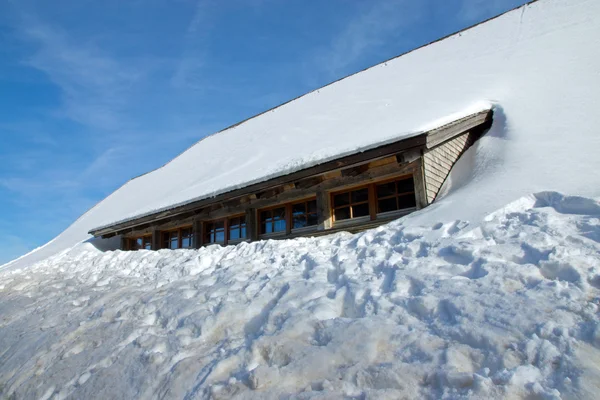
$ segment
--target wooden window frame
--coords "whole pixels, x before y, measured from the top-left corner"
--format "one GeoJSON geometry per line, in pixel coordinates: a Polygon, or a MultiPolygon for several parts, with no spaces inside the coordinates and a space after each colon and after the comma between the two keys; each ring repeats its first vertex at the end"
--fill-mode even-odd
{"type": "Polygon", "coordinates": [[[220,218],[204,221],[203,222],[203,230],[202,243],[207,246],[216,244],[223,245],[227,245],[228,241],[228,218],[220,218]],[[223,222],[223,232],[224,238],[222,242],[213,242],[207,241],[207,237],[209,230],[209,225],[218,222],[223,222]]]}
{"type": "Polygon", "coordinates": [[[372,190],[373,183],[369,184],[363,184],[337,191],[331,192],[330,197],[331,211],[332,215],[333,223],[339,222],[352,221],[353,219],[365,217],[367,216],[357,217],[353,217],[353,206],[367,204],[369,208],[369,213],[368,215],[371,220],[375,220],[375,216],[373,214],[372,204],[373,195],[372,190]],[[334,200],[335,196],[347,193],[349,194],[355,191],[362,190],[367,189],[368,193],[366,202],[364,201],[353,203],[352,200],[351,195],[349,195],[349,203],[345,205],[336,207],[334,200]],[[345,219],[341,220],[336,220],[335,213],[336,209],[347,208],[348,206],[350,209],[350,218],[345,219]]]}
{"type": "Polygon", "coordinates": [[[286,235],[291,232],[290,228],[291,220],[291,209],[289,203],[281,203],[279,204],[259,209],[257,212],[257,217],[259,237],[267,235],[267,236],[276,235],[286,235]],[[285,212],[284,219],[286,226],[284,231],[273,232],[267,233],[262,233],[262,221],[263,223],[262,212],[269,211],[280,208],[284,208],[285,212]]]}
{"type": "MultiPolygon", "coordinates": [[[[415,178],[413,174],[409,174],[376,182],[373,184],[373,188],[375,199],[374,203],[375,211],[376,215],[383,214],[387,213],[400,212],[405,209],[399,209],[391,211],[383,212],[378,212],[379,200],[384,200],[392,198],[395,198],[398,206],[398,197],[412,194],[415,198],[415,208],[416,206],[416,197],[415,182],[415,178]],[[395,182],[411,178],[413,178],[413,190],[409,192],[404,192],[400,195],[398,194],[397,185],[395,187],[395,195],[384,196],[380,198],[377,194],[377,186],[388,183],[395,182]]],[[[407,209],[411,208],[406,208],[407,209]]]]}
{"type": "MultiPolygon", "coordinates": [[[[286,217],[289,213],[289,227],[290,232],[297,230],[307,230],[311,228],[317,229],[319,223],[318,219],[316,224],[312,225],[308,225],[304,227],[296,228],[293,227],[293,206],[304,203],[305,204],[312,201],[317,201],[316,195],[312,197],[307,198],[300,200],[294,201],[289,203],[285,203],[286,207],[287,207],[286,212],[286,217]]],[[[318,209],[318,205],[314,213],[308,213],[308,207],[304,208],[307,210],[304,214],[308,223],[308,215],[313,214],[318,218],[319,214],[318,209]]]]}
{"type": "Polygon", "coordinates": [[[203,225],[202,242],[203,246],[213,245],[216,244],[223,245],[227,245],[231,242],[238,244],[237,243],[248,240],[248,235],[249,235],[245,212],[244,213],[236,214],[222,218],[219,218],[203,221],[203,225]],[[207,242],[208,226],[212,223],[221,222],[222,220],[224,223],[224,240],[221,242],[207,242]],[[230,239],[230,221],[237,218],[243,218],[246,231],[246,234],[244,238],[236,239],[230,239]]]}
{"type": "MultiPolygon", "coordinates": [[[[191,249],[195,246],[193,246],[194,237],[198,232],[194,232],[193,225],[185,225],[180,227],[160,231],[160,249],[167,249],[176,250],[169,247],[169,246],[165,247],[165,235],[170,234],[177,231],[178,243],[178,247],[175,249],[182,249],[182,230],[186,229],[190,229],[192,233],[192,241],[191,246],[184,249],[191,249]]],[[[170,237],[169,242],[170,244],[170,237]]]]}
{"type": "MultiPolygon", "coordinates": [[[[401,195],[413,194],[415,197],[415,205],[416,202],[415,174],[406,174],[397,176],[365,184],[360,184],[345,188],[341,190],[330,192],[330,202],[331,216],[334,227],[336,223],[350,223],[354,219],[363,217],[352,217],[352,206],[355,205],[365,204],[365,202],[352,203],[351,195],[349,204],[341,206],[335,207],[334,198],[337,194],[338,195],[364,189],[368,189],[368,197],[367,202],[369,205],[369,220],[372,221],[376,220],[379,215],[389,213],[387,212],[378,213],[378,201],[380,200],[377,195],[377,186],[382,184],[399,181],[413,177],[413,190],[410,192],[405,192],[401,195]],[[351,218],[342,220],[336,220],[335,215],[335,209],[350,207],[351,218]]],[[[383,200],[389,198],[398,198],[397,186],[395,196],[386,196],[381,199],[383,200]]],[[[406,209],[399,209],[394,211],[389,211],[390,213],[402,211],[406,209]]]]}
{"type": "MultiPolygon", "coordinates": [[[[236,243],[241,242],[247,240],[249,235],[247,222],[246,219],[246,214],[244,213],[242,214],[238,214],[232,215],[226,218],[226,224],[227,226],[225,238],[226,243],[229,243],[231,241],[236,243]],[[231,220],[236,219],[238,218],[243,218],[244,222],[243,221],[245,232],[245,237],[241,237],[237,239],[231,239],[230,236],[231,231],[230,233],[231,220]]],[[[240,228],[240,235],[241,233],[241,226],[240,228]]]]}
{"type": "Polygon", "coordinates": [[[126,238],[127,242],[126,243],[126,249],[124,250],[130,251],[145,250],[149,250],[145,248],[146,240],[147,239],[149,238],[150,249],[152,249],[152,234],[146,234],[144,235],[143,235],[131,237],[126,238]],[[142,239],[142,245],[143,247],[138,249],[136,245],[134,244],[136,243],[138,239],[142,239]]]}

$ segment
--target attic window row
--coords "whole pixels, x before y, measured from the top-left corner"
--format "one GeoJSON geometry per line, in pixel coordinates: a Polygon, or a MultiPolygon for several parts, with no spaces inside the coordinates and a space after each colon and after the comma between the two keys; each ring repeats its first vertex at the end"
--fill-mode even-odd
{"type": "MultiPolygon", "coordinates": [[[[414,180],[412,176],[405,176],[355,187],[330,193],[331,214],[333,226],[345,224],[354,220],[357,223],[376,219],[380,216],[402,212],[412,211],[416,206],[414,180]]],[[[235,215],[226,218],[204,221],[202,232],[195,232],[191,225],[160,232],[160,248],[168,249],[193,248],[196,244],[195,237],[197,233],[202,244],[224,244],[237,243],[248,238],[246,215],[235,215]]],[[[257,229],[260,237],[283,236],[293,233],[300,233],[316,228],[319,223],[317,208],[317,201],[315,197],[293,202],[257,210],[257,229]]],[[[146,236],[127,239],[125,246],[127,250],[152,249],[152,236],[146,236]]]]}

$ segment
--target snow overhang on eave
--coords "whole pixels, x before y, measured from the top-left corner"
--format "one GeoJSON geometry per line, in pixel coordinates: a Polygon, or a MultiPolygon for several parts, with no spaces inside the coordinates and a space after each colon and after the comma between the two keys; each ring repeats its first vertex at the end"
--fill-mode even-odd
{"type": "Polygon", "coordinates": [[[276,186],[294,182],[308,177],[333,171],[338,169],[351,167],[373,159],[384,157],[410,150],[420,149],[424,150],[433,148],[467,131],[491,124],[493,113],[491,106],[483,107],[478,111],[426,131],[415,134],[397,141],[393,141],[378,145],[360,152],[345,156],[294,172],[256,183],[211,197],[190,200],[189,202],[108,225],[91,229],[88,233],[94,236],[110,236],[145,225],[156,223],[161,223],[177,218],[184,218],[194,214],[194,211],[211,204],[266,190],[276,186]]]}

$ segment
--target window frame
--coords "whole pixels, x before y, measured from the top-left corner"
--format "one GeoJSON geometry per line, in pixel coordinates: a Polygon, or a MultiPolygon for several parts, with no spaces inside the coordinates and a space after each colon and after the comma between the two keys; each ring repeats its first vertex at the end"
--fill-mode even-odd
{"type": "Polygon", "coordinates": [[[300,200],[295,201],[285,204],[289,207],[288,214],[289,212],[290,228],[290,233],[307,231],[317,229],[319,224],[318,217],[319,214],[318,209],[318,205],[314,213],[308,211],[308,203],[313,201],[317,202],[316,196],[311,197],[300,200]],[[317,218],[317,223],[313,225],[307,225],[303,227],[295,228],[293,226],[294,217],[293,212],[293,208],[294,206],[302,203],[306,204],[306,212],[302,215],[306,215],[306,220],[308,223],[308,215],[314,214],[317,218]]]}
{"type": "Polygon", "coordinates": [[[220,245],[237,244],[247,240],[249,235],[245,212],[224,217],[207,220],[202,221],[203,230],[202,239],[202,245],[205,246],[217,244],[220,245]],[[224,223],[224,240],[217,242],[211,242],[207,241],[208,225],[212,223],[221,222],[222,220],[224,223]],[[237,239],[230,239],[230,228],[232,219],[237,219],[239,218],[244,219],[245,237],[237,239]]]}
{"type": "MultiPolygon", "coordinates": [[[[257,228],[259,233],[259,237],[267,238],[289,235],[295,232],[301,232],[313,230],[316,230],[319,224],[317,220],[317,224],[299,228],[293,228],[293,214],[292,216],[293,206],[302,203],[307,203],[311,201],[317,201],[316,195],[282,203],[267,207],[261,208],[257,210],[257,228]],[[282,231],[266,233],[262,233],[262,225],[263,221],[262,216],[262,212],[274,210],[272,209],[285,208],[285,215],[284,220],[286,224],[286,229],[282,231]]],[[[318,209],[315,213],[318,219],[318,209]]],[[[305,213],[305,215],[311,214],[313,213],[305,213]]]]}
{"type": "MultiPolygon", "coordinates": [[[[417,202],[415,183],[415,175],[411,173],[384,179],[366,184],[361,184],[330,192],[330,204],[332,227],[339,226],[350,225],[354,223],[359,224],[367,219],[373,221],[388,215],[403,214],[411,210],[415,210],[417,202]],[[412,194],[415,198],[415,207],[411,207],[384,212],[378,212],[378,206],[379,198],[377,194],[377,186],[388,183],[400,181],[413,178],[413,191],[401,194],[403,195],[412,194]],[[369,215],[358,217],[351,217],[347,219],[340,220],[336,220],[335,215],[335,210],[341,208],[350,207],[352,216],[352,206],[354,205],[350,196],[350,203],[346,205],[335,207],[334,199],[336,195],[357,191],[365,188],[368,189],[368,195],[367,204],[369,204],[369,215]]],[[[394,196],[383,196],[382,200],[389,198],[399,198],[396,185],[394,196]]],[[[364,204],[364,202],[357,202],[356,205],[364,204]]]]}
{"type": "Polygon", "coordinates": [[[131,237],[127,237],[126,248],[127,251],[152,250],[152,234],[146,234],[144,235],[137,236],[131,237]],[[138,249],[136,243],[138,239],[142,239],[142,247],[138,249]],[[145,246],[146,243],[150,244],[150,249],[147,249],[145,246]],[[146,241],[146,239],[150,240],[147,242],[146,241]]]}
{"type": "Polygon", "coordinates": [[[237,214],[230,216],[226,218],[226,222],[227,226],[225,238],[226,243],[232,242],[237,244],[244,241],[248,239],[248,224],[246,218],[246,214],[244,213],[242,214],[237,214]],[[236,239],[230,239],[231,231],[230,227],[232,226],[231,221],[234,219],[243,219],[243,224],[245,232],[245,236],[241,238],[242,223],[240,222],[238,230],[240,231],[240,238],[236,239]]]}
{"type": "Polygon", "coordinates": [[[161,240],[160,243],[160,248],[163,249],[175,250],[177,249],[194,249],[194,239],[197,233],[194,230],[193,225],[185,225],[179,227],[160,231],[161,240]],[[182,247],[182,231],[186,229],[191,229],[191,247],[182,247]],[[177,240],[178,244],[175,249],[173,249],[167,245],[166,247],[164,243],[170,243],[170,236],[168,242],[165,238],[165,235],[173,233],[173,232],[177,232],[177,240]]]}

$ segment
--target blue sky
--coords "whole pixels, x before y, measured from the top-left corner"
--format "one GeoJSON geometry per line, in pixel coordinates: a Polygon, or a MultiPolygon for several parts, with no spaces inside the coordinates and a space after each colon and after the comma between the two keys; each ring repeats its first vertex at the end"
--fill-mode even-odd
{"type": "Polygon", "coordinates": [[[52,239],[83,213],[129,179],[164,164],[204,136],[337,79],[525,3],[521,0],[254,0],[202,1],[174,0],[103,0],[64,0],[46,1],[8,0],[0,4],[0,265],[52,239]]]}

